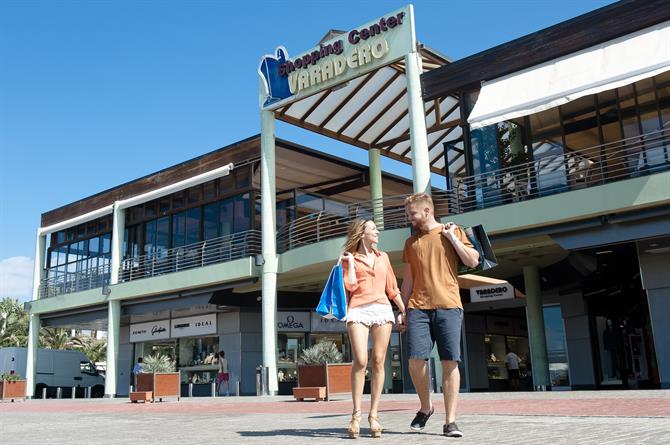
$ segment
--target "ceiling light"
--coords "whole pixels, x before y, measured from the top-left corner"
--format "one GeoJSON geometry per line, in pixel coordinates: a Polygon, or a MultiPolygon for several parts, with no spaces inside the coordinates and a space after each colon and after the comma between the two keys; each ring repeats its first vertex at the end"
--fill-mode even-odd
{"type": "Polygon", "coordinates": [[[603,251],[599,251],[595,252],[596,255],[600,255],[604,254],[613,253],[613,251],[611,250],[605,250],[603,251]]]}

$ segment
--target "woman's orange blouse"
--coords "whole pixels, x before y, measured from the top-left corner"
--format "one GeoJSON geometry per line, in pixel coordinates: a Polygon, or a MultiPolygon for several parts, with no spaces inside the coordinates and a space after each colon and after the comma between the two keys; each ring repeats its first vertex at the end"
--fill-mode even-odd
{"type": "Polygon", "coordinates": [[[349,262],[346,258],[342,261],[344,284],[345,288],[348,292],[348,307],[350,308],[375,303],[387,304],[390,305],[390,301],[400,294],[397,284],[397,280],[391,265],[387,254],[379,251],[375,251],[376,256],[373,268],[360,258],[354,255],[354,264],[356,280],[356,284],[352,284],[348,282],[348,274],[349,262]]]}

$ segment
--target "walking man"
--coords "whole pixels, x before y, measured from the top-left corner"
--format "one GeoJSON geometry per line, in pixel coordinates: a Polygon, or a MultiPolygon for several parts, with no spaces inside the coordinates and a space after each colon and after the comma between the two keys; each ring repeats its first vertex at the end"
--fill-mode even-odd
{"type": "Polygon", "coordinates": [[[461,359],[460,342],[463,312],[457,279],[458,268],[461,262],[470,267],[479,265],[479,255],[462,229],[452,222],[441,224],[435,220],[432,198],[423,192],[409,197],[405,201],[405,210],[415,232],[405,243],[402,257],[405,263],[401,294],[408,310],[407,325],[410,376],[419,397],[421,406],[410,426],[413,431],[422,431],[434,410],[430,400],[428,368],[427,363],[433,347],[436,342],[442,368],[442,385],[446,416],[443,434],[449,437],[463,437],[455,421],[460,381],[458,363],[461,359]]]}

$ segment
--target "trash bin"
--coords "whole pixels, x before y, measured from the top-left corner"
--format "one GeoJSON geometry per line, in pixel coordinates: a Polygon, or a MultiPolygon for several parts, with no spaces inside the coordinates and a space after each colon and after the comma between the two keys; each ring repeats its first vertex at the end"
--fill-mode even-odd
{"type": "Polygon", "coordinates": [[[269,368],[262,365],[256,366],[256,396],[262,396],[269,395],[268,386],[269,368]]]}

